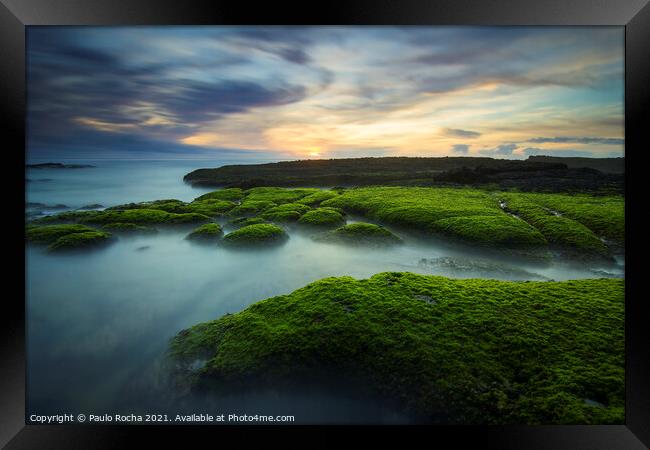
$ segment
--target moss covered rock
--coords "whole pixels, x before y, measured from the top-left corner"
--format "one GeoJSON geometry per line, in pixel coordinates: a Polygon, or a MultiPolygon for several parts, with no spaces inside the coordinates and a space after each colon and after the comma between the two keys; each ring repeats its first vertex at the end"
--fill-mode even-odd
{"type": "Polygon", "coordinates": [[[208,222],[210,218],[204,215],[196,213],[170,213],[162,210],[144,209],[134,209],[132,210],[126,210],[104,211],[92,216],[86,217],[80,219],[80,223],[122,223],[155,224],[178,224],[208,222]]]}
{"type": "Polygon", "coordinates": [[[345,224],[345,219],[341,213],[332,208],[319,208],[307,212],[300,218],[299,222],[300,224],[315,227],[338,227],[345,224]]]}
{"type": "Polygon", "coordinates": [[[309,188],[289,189],[277,187],[259,187],[255,188],[249,189],[245,192],[247,193],[246,201],[269,201],[278,205],[286,203],[294,203],[308,195],[313,194],[321,190],[314,188],[309,188]]]}
{"type": "Polygon", "coordinates": [[[86,231],[88,232],[73,233],[62,236],[48,246],[48,251],[58,252],[81,249],[96,248],[108,244],[111,239],[111,234],[106,232],[98,231],[86,231]]]}
{"type": "Polygon", "coordinates": [[[137,233],[154,234],[158,232],[156,228],[148,226],[135,224],[136,223],[126,223],[119,222],[115,223],[110,223],[102,225],[102,229],[107,231],[121,233],[137,233]]]}
{"type": "Polygon", "coordinates": [[[314,236],[315,240],[323,242],[342,243],[350,245],[382,246],[400,244],[401,239],[382,226],[366,223],[359,222],[343,226],[331,231],[314,236]]]}
{"type": "Polygon", "coordinates": [[[215,199],[207,199],[203,200],[196,200],[186,205],[187,211],[185,212],[192,212],[201,214],[212,217],[221,216],[231,210],[235,207],[235,203],[231,201],[215,199]]]}
{"type": "Polygon", "coordinates": [[[101,211],[75,211],[62,213],[33,220],[31,224],[72,223],[101,224],[122,223],[145,224],[178,224],[210,222],[211,218],[203,214],[195,213],[171,213],[163,210],[142,208],[134,209],[109,209],[101,211]]]}
{"type": "Polygon", "coordinates": [[[514,282],[474,279],[461,280],[407,273],[380,273],[364,281],[346,277],[322,279],[292,293],[260,301],[241,312],[195,326],[178,334],[171,342],[170,353],[185,380],[196,390],[213,390],[229,393],[267,386],[287,393],[304,381],[330,379],[333,392],[339,392],[342,386],[352,386],[376,396],[397,401],[403,411],[426,422],[468,424],[621,424],[624,420],[625,388],[624,281],[619,279],[576,280],[561,282],[514,282]],[[206,361],[200,368],[195,361],[206,361]]]}
{"type": "Polygon", "coordinates": [[[245,200],[239,205],[235,207],[228,212],[228,215],[238,217],[247,217],[254,216],[264,211],[273,207],[277,206],[277,204],[271,201],[263,200],[245,200]]]}
{"type": "Polygon", "coordinates": [[[268,222],[260,217],[239,217],[228,222],[227,225],[231,227],[239,229],[245,226],[257,224],[263,224],[268,222]]]}
{"type": "Polygon", "coordinates": [[[309,206],[317,206],[322,202],[330,199],[336,197],[339,193],[329,190],[320,190],[311,194],[306,196],[299,200],[298,199],[298,203],[302,203],[309,206]]]}
{"type": "Polygon", "coordinates": [[[130,203],[107,208],[107,211],[120,211],[141,209],[152,210],[158,210],[176,214],[197,213],[212,217],[221,215],[235,207],[235,203],[231,201],[210,198],[207,198],[187,203],[180,200],[172,199],[160,200],[136,203],[130,203]]]}
{"type": "Polygon", "coordinates": [[[461,240],[469,241],[483,246],[505,248],[525,248],[545,246],[547,242],[543,235],[535,228],[514,217],[505,215],[475,215],[462,217],[452,217],[436,221],[433,226],[435,230],[461,240]]]}
{"type": "Polygon", "coordinates": [[[61,237],[75,233],[91,232],[98,231],[88,226],[77,224],[61,224],[57,225],[49,225],[37,226],[31,225],[26,228],[26,240],[34,243],[43,244],[49,244],[54,242],[61,237]]]}
{"type": "Polygon", "coordinates": [[[104,211],[69,211],[40,217],[31,221],[30,224],[57,224],[76,223],[84,219],[90,219],[104,213],[104,211]]]}
{"type": "Polygon", "coordinates": [[[259,217],[271,222],[295,222],[305,213],[311,209],[310,207],[299,203],[287,203],[270,208],[264,211],[259,217]]]}
{"type": "Polygon", "coordinates": [[[223,240],[223,244],[229,247],[251,247],[268,246],[282,244],[288,239],[288,235],[282,228],[272,224],[256,224],[243,227],[226,235],[223,240]]]}
{"type": "Polygon", "coordinates": [[[200,226],[196,229],[186,236],[186,239],[194,241],[205,242],[216,242],[220,240],[223,235],[223,229],[219,224],[215,223],[211,223],[200,226]]]}
{"type": "Polygon", "coordinates": [[[159,210],[174,213],[180,213],[191,212],[186,209],[186,203],[177,199],[163,199],[161,200],[150,201],[135,203],[130,203],[113,206],[105,209],[109,211],[132,210],[137,209],[144,209],[159,210]]]}
{"type": "Polygon", "coordinates": [[[242,199],[246,195],[242,189],[238,188],[227,188],[207,193],[200,196],[195,199],[195,201],[200,201],[202,200],[213,199],[231,201],[237,201],[242,199]]]}

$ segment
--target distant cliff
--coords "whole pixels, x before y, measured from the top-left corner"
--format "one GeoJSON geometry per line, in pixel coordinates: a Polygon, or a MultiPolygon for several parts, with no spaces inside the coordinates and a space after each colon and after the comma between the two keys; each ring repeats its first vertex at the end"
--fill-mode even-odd
{"type": "Polygon", "coordinates": [[[625,171],[625,158],[596,158],[574,157],[535,156],[529,156],[528,161],[536,162],[557,163],[561,163],[565,164],[570,168],[589,168],[598,170],[605,173],[612,173],[623,174],[625,171]]]}
{"type": "Polygon", "coordinates": [[[32,169],[70,169],[89,168],[93,168],[96,166],[84,164],[74,164],[52,163],[41,163],[39,164],[27,164],[26,167],[32,169]]]}
{"type": "Polygon", "coordinates": [[[419,158],[414,157],[381,157],[377,158],[355,158],[320,160],[303,160],[251,165],[232,165],[215,168],[198,169],[184,176],[184,180],[192,185],[247,188],[261,186],[316,186],[320,187],[384,185],[438,185],[442,184],[461,185],[496,185],[502,188],[515,188],[528,191],[533,190],[563,191],[582,190],[592,191],[607,190],[621,191],[623,186],[623,158],[597,159],[577,158],[531,157],[527,160],[508,160],[488,158],[458,157],[419,158]],[[603,172],[595,166],[607,168],[603,172]]]}

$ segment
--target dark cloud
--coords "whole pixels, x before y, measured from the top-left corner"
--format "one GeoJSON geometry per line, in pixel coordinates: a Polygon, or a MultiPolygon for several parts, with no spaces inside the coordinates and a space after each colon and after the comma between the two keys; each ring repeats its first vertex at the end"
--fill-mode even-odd
{"type": "Polygon", "coordinates": [[[244,112],[250,108],[281,105],[296,102],[302,100],[306,94],[305,88],[301,86],[293,86],[289,85],[270,88],[250,82],[231,80],[212,83],[185,81],[179,82],[176,88],[172,87],[170,93],[152,95],[149,99],[177,116],[182,117],[184,121],[197,122],[203,122],[217,118],[222,115],[244,112]]]}
{"type": "Polygon", "coordinates": [[[598,32],[588,29],[577,30],[573,29],[514,27],[470,27],[472,28],[422,29],[415,31],[409,40],[421,50],[415,55],[406,56],[400,65],[413,67],[412,72],[417,73],[417,66],[450,68],[454,70],[432,70],[428,76],[412,75],[412,82],[420,89],[430,93],[444,93],[484,83],[494,83],[519,87],[557,86],[568,87],[596,87],[605,82],[622,79],[623,70],[622,59],[619,64],[612,64],[608,57],[616,47],[622,45],[623,34],[617,29],[603,29],[598,32]],[[593,62],[587,71],[583,66],[571,71],[570,64],[563,68],[559,61],[569,61],[571,55],[593,53],[595,48],[599,48],[601,62],[593,62]]]}
{"type": "Polygon", "coordinates": [[[453,129],[447,128],[444,133],[448,136],[466,138],[477,138],[481,136],[481,133],[473,131],[460,129],[453,129]]]}
{"type": "Polygon", "coordinates": [[[470,145],[464,144],[455,144],[454,146],[453,144],[451,149],[454,154],[461,154],[465,155],[468,154],[470,145]]]}
{"type": "MultiPolygon", "coordinates": [[[[306,65],[312,62],[307,49],[314,41],[313,30],[307,27],[274,27],[254,28],[246,27],[233,33],[236,42],[242,41],[243,45],[249,48],[254,48],[277,56],[288,62],[302,65],[306,65]]],[[[218,36],[217,39],[223,39],[223,36],[218,36]]]]}
{"type": "MultiPolygon", "coordinates": [[[[134,59],[105,50],[106,45],[94,46],[81,36],[75,27],[57,32],[35,28],[28,33],[27,76],[29,142],[37,144],[67,136],[71,141],[89,128],[79,118],[105,123],[121,133],[138,133],[138,129],[150,114],[164,115],[167,123],[147,126],[148,133],[159,133],[159,139],[174,139],[187,133],[202,123],[230,114],[241,113],[253,108],[282,105],[302,100],[308,93],[304,86],[289,84],[281,80],[266,83],[223,78],[202,81],[166,76],[171,71],[187,68],[186,61],[141,57],[134,59]],[[149,105],[150,111],[134,110],[134,105],[149,105]]],[[[213,69],[216,61],[194,58],[191,68],[213,69]]],[[[218,58],[219,67],[240,64],[243,59],[225,55],[218,58]]],[[[284,48],[286,58],[301,60],[301,55],[284,48]]],[[[106,131],[96,130],[95,135],[105,135],[106,131]]]]}
{"type": "Polygon", "coordinates": [[[610,138],[588,137],[538,137],[529,140],[528,142],[539,143],[569,143],[592,144],[619,145],[624,145],[624,139],[618,138],[610,138]]]}

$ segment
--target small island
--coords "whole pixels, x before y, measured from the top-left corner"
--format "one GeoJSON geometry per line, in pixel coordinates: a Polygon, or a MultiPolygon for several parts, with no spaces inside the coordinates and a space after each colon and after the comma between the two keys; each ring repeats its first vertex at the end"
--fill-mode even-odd
{"type": "Polygon", "coordinates": [[[75,169],[90,168],[94,168],[97,166],[85,164],[74,164],[52,163],[39,163],[37,164],[27,164],[26,167],[30,169],[75,169]]]}
{"type": "Polygon", "coordinates": [[[302,160],[248,165],[228,165],[217,168],[204,168],[195,170],[185,175],[184,181],[193,185],[238,188],[269,186],[298,187],[311,186],[320,187],[389,185],[412,186],[447,186],[470,185],[477,187],[494,186],[504,189],[515,188],[524,191],[542,191],[557,192],[578,191],[600,192],[605,191],[622,193],[624,180],[624,158],[564,158],[540,156],[531,156],[524,160],[508,160],[485,157],[379,157],[302,160]]]}

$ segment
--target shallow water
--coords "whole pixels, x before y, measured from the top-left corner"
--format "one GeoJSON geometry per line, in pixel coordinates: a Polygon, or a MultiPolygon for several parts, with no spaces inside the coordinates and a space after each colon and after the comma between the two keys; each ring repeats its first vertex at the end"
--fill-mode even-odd
{"type": "MultiPolygon", "coordinates": [[[[250,394],[245,398],[221,399],[218,404],[175,404],[176,395],[167,385],[160,365],[170,337],[194,324],[240,311],[257,300],[288,293],[322,277],[347,275],[362,279],[384,271],[405,271],[465,278],[476,277],[521,280],[560,280],[624,275],[623,265],[598,266],[555,262],[544,266],[512,261],[441,241],[425,241],[404,235],[405,244],[382,250],[357,248],[313,242],[307,234],[291,229],[289,241],[281,247],[254,251],[234,251],[215,246],[199,246],[183,239],[189,230],[173,229],[150,235],[123,237],[106,248],[81,254],[49,255],[42,248],[27,246],[28,378],[28,411],[39,414],[58,413],[158,413],[180,411],[199,412],[196,407],[228,408],[242,412],[293,414],[302,422],[367,420],[398,423],[407,419],[372,405],[311,391],[280,398],[271,393],[250,394]]],[[[51,205],[61,203],[74,207],[97,203],[107,206],[128,202],[170,198],[189,200],[211,189],[196,189],[182,183],[182,175],[195,168],[219,165],[202,161],[112,162],[95,169],[62,169],[30,171],[54,181],[28,184],[28,201],[51,205]]]]}

